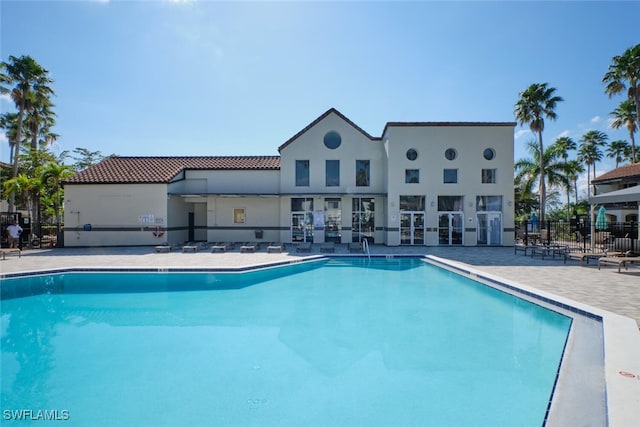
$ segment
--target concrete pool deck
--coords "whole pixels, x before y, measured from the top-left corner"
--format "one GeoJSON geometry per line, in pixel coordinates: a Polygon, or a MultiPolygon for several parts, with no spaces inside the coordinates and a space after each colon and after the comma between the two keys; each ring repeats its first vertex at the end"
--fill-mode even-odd
{"type": "MultiPolygon", "coordinates": [[[[603,325],[609,426],[640,425],[640,363],[640,266],[630,266],[628,270],[618,274],[617,268],[608,267],[598,270],[594,262],[581,267],[578,262],[549,259],[514,254],[513,248],[483,247],[391,247],[372,245],[371,255],[399,255],[432,256],[468,271],[502,279],[505,283],[521,285],[526,289],[604,318],[603,325]]],[[[69,268],[148,268],[157,269],[184,268],[239,268],[323,256],[319,245],[313,245],[311,252],[296,253],[294,245],[287,245],[283,253],[266,253],[265,248],[255,253],[240,253],[238,249],[224,253],[211,253],[207,251],[192,253],[173,252],[157,253],[153,247],[40,249],[24,251],[21,257],[10,255],[0,263],[0,277],[14,273],[45,271],[69,268]]],[[[336,245],[335,255],[348,255],[347,245],[336,245]]]]}

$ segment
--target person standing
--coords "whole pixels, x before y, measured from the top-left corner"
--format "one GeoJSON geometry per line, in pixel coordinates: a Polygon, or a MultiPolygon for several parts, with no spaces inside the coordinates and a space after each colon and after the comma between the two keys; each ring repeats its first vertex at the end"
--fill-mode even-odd
{"type": "Polygon", "coordinates": [[[19,246],[20,236],[23,230],[18,224],[16,220],[13,220],[12,224],[7,227],[8,239],[9,248],[18,248],[19,246]]]}

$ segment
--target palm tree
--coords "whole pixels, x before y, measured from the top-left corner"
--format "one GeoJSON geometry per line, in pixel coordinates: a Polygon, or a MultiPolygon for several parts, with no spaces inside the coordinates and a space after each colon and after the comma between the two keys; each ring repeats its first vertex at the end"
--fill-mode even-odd
{"type": "Polygon", "coordinates": [[[52,193],[56,196],[54,199],[56,216],[57,232],[56,236],[60,237],[61,221],[61,205],[62,207],[61,198],[61,185],[62,180],[74,174],[74,170],[71,166],[60,164],[53,162],[49,162],[42,171],[41,180],[43,184],[47,184],[52,186],[52,193]]]}
{"type": "Polygon", "coordinates": [[[631,99],[627,99],[620,104],[614,111],[610,113],[614,116],[614,120],[611,124],[611,128],[618,129],[623,126],[626,126],[629,132],[631,144],[631,163],[635,163],[638,158],[636,152],[634,134],[638,130],[638,126],[636,123],[638,115],[635,102],[631,99]]]}
{"type": "Polygon", "coordinates": [[[592,130],[583,135],[578,151],[577,159],[587,166],[588,182],[588,195],[591,196],[591,175],[590,177],[591,166],[593,166],[594,179],[596,174],[595,166],[597,162],[602,160],[603,154],[600,148],[606,140],[606,135],[600,131],[594,131],[592,130]],[[602,138],[604,135],[604,141],[602,138]]]}
{"type": "MultiPolygon", "coordinates": [[[[622,55],[612,57],[612,65],[609,65],[608,70],[603,77],[602,82],[606,85],[605,92],[610,97],[616,94],[622,93],[627,89],[627,98],[635,103],[636,117],[636,122],[639,129],[640,127],[640,44],[627,49],[622,55]]],[[[635,153],[633,153],[634,157],[635,160],[635,153]]]]}
{"type": "Polygon", "coordinates": [[[560,97],[555,95],[556,88],[550,88],[546,82],[541,84],[532,84],[524,91],[519,94],[520,98],[515,105],[515,117],[521,126],[527,124],[532,132],[537,133],[538,139],[538,154],[537,158],[540,163],[538,167],[541,172],[539,178],[540,217],[540,221],[544,221],[546,192],[545,175],[546,168],[544,164],[545,154],[542,137],[542,133],[544,129],[544,120],[545,116],[551,120],[555,120],[556,116],[555,110],[557,103],[564,100],[560,97]]]}
{"type": "Polygon", "coordinates": [[[58,135],[51,132],[51,128],[55,125],[55,114],[50,108],[54,105],[47,99],[37,95],[37,102],[30,105],[30,110],[25,119],[28,135],[31,140],[31,150],[38,150],[39,146],[45,144],[50,145],[57,139],[58,135]]]}
{"type": "Polygon", "coordinates": [[[565,187],[567,195],[567,221],[569,220],[570,214],[569,208],[571,187],[572,178],[571,174],[570,165],[568,162],[569,151],[576,150],[577,146],[575,142],[570,137],[564,136],[556,139],[556,141],[552,144],[551,149],[555,154],[563,159],[563,164],[565,171],[565,175],[567,178],[566,186],[565,187]]]}
{"type": "MultiPolygon", "coordinates": [[[[514,165],[516,173],[515,181],[520,184],[520,190],[522,194],[532,193],[535,185],[539,180],[541,173],[540,165],[544,164],[546,168],[544,172],[550,186],[561,186],[566,187],[570,185],[570,181],[565,172],[565,167],[566,163],[558,161],[559,157],[553,146],[548,147],[545,151],[542,163],[539,158],[538,143],[530,140],[527,144],[528,151],[532,154],[532,158],[526,158],[518,160],[514,165]]],[[[542,213],[544,207],[539,207],[542,213]]]]}
{"type": "MultiPolygon", "coordinates": [[[[38,64],[32,57],[24,55],[18,58],[13,56],[9,56],[9,61],[0,63],[0,94],[9,94],[14,102],[18,111],[18,117],[16,126],[17,130],[14,149],[13,178],[17,177],[18,173],[18,161],[22,136],[22,128],[25,115],[33,105],[38,97],[47,97],[55,94],[49,85],[54,81],[48,77],[48,71],[38,64]]],[[[9,210],[13,211],[13,195],[9,204],[9,210]]]]}
{"type": "MultiPolygon", "coordinates": [[[[589,151],[596,154],[595,162],[591,163],[593,169],[593,177],[596,178],[596,162],[602,160],[602,153],[597,147],[606,147],[607,143],[608,137],[603,131],[591,130],[585,133],[582,137],[580,141],[580,146],[586,145],[595,147],[595,150],[591,150],[586,149],[588,153],[589,151]]],[[[594,159],[593,155],[591,158],[594,159]]]]}
{"type": "Polygon", "coordinates": [[[575,197],[575,205],[578,206],[578,194],[577,181],[580,174],[584,173],[584,168],[582,164],[577,160],[571,160],[565,164],[565,172],[569,180],[573,182],[573,186],[575,197]]]}
{"type": "Polygon", "coordinates": [[[10,154],[9,158],[12,165],[14,161],[13,157],[15,153],[16,140],[17,136],[17,124],[18,114],[8,112],[4,113],[0,116],[0,128],[4,129],[9,145],[10,150],[10,154]]]}
{"type": "Polygon", "coordinates": [[[625,157],[625,156],[629,151],[629,143],[624,140],[611,141],[606,151],[606,157],[615,159],[616,165],[615,167],[618,168],[619,164],[625,157]]]}
{"type": "Polygon", "coordinates": [[[32,212],[37,210],[37,205],[38,197],[41,186],[39,181],[22,173],[17,176],[8,180],[3,183],[5,194],[7,194],[14,198],[18,196],[22,206],[26,207],[32,214],[32,218],[36,218],[38,216],[32,212]]]}
{"type": "Polygon", "coordinates": [[[570,137],[564,136],[556,139],[552,146],[554,151],[558,156],[562,158],[566,164],[568,157],[568,152],[577,149],[576,143],[570,137]]]}

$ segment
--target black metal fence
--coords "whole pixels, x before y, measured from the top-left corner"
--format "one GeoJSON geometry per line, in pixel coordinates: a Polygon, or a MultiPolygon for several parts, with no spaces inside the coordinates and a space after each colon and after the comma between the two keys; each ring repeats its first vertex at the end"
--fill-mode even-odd
{"type": "Polygon", "coordinates": [[[587,219],[568,221],[554,221],[548,220],[541,223],[536,221],[523,221],[516,224],[516,244],[532,245],[536,244],[547,245],[561,245],[573,250],[589,251],[593,250],[640,251],[640,245],[638,241],[638,222],[608,223],[605,228],[597,228],[587,219]]]}

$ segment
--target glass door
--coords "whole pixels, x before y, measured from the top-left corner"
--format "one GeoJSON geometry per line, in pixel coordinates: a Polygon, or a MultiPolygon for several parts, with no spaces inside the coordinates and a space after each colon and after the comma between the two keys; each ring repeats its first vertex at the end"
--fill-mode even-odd
{"type": "Polygon", "coordinates": [[[440,212],[439,215],[438,227],[439,245],[462,245],[463,241],[463,217],[462,212],[440,212]]]}
{"type": "Polygon", "coordinates": [[[313,243],[313,212],[292,212],[291,221],[291,229],[292,241],[293,243],[300,242],[306,242],[313,243]]]}
{"type": "Polygon", "coordinates": [[[400,212],[400,229],[401,245],[424,245],[425,225],[425,217],[424,212],[400,212]]]}
{"type": "Polygon", "coordinates": [[[477,220],[478,226],[477,233],[477,244],[482,245],[501,245],[502,230],[501,219],[501,212],[482,212],[477,214],[477,220]]]}

